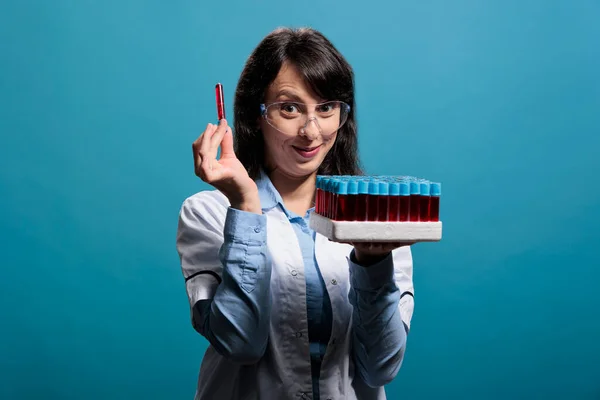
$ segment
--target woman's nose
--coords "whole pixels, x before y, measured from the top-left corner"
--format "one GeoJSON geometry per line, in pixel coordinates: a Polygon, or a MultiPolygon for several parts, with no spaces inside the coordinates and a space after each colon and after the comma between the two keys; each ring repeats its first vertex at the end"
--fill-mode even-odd
{"type": "Polygon", "coordinates": [[[300,134],[306,137],[311,140],[315,139],[319,136],[320,132],[320,128],[316,119],[314,118],[310,118],[312,119],[307,120],[306,124],[299,130],[300,134]]]}

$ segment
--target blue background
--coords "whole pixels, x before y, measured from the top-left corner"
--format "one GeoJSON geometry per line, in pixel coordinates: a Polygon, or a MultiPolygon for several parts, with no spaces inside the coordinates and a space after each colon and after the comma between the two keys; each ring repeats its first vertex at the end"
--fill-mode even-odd
{"type": "Polygon", "coordinates": [[[600,4],[596,1],[408,1],[323,3],[226,1],[53,1],[3,1],[0,6],[0,218],[2,222],[0,298],[0,399],[192,399],[198,370],[207,341],[193,331],[174,242],[179,207],[184,198],[206,187],[193,175],[191,144],[208,122],[215,122],[214,83],[223,82],[230,116],[235,85],[247,56],[262,37],[279,25],[312,26],[324,32],[355,67],[362,158],[369,173],[417,175],[443,182],[442,216],[445,226],[443,242],[414,246],[416,307],[405,363],[398,378],[387,389],[389,399],[600,398],[600,262],[598,254],[600,214],[599,154],[600,142],[600,4]]]}

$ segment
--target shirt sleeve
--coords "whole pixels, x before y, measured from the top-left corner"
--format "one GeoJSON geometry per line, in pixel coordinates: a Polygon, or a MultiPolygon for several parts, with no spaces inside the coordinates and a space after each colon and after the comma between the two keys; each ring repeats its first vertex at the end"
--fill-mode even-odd
{"type": "Polygon", "coordinates": [[[232,361],[246,364],[255,362],[263,355],[267,345],[271,305],[270,289],[271,265],[266,243],[266,216],[226,207],[209,197],[187,199],[180,210],[177,238],[177,248],[186,285],[193,327],[206,338],[220,354],[232,361]]]}
{"type": "Polygon", "coordinates": [[[353,249],[349,258],[350,274],[350,285],[349,300],[353,308],[353,356],[359,373],[363,381],[370,387],[380,387],[392,381],[400,369],[404,356],[406,345],[408,328],[412,314],[404,311],[401,302],[402,293],[400,286],[407,290],[405,254],[398,255],[392,252],[389,256],[377,263],[368,267],[364,267],[356,264],[353,249]]]}

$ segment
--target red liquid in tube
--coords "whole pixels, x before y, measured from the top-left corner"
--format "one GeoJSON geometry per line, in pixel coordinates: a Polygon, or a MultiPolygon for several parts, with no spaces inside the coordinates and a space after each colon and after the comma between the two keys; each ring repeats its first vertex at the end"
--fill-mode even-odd
{"type": "Polygon", "coordinates": [[[409,221],[410,215],[410,183],[406,181],[402,181],[399,185],[400,196],[399,196],[399,222],[405,222],[409,221]]]}
{"type": "Polygon", "coordinates": [[[439,220],[439,213],[440,197],[438,196],[431,196],[430,201],[430,221],[433,222],[438,222],[439,220]]]}
{"type": "Polygon", "coordinates": [[[408,196],[399,196],[399,221],[402,222],[408,222],[410,218],[410,196],[406,195],[408,196]]]}
{"type": "Polygon", "coordinates": [[[215,87],[216,102],[218,118],[219,121],[223,119],[225,119],[225,107],[224,100],[223,87],[221,83],[217,83],[215,87]]]}
{"type": "Polygon", "coordinates": [[[389,186],[387,182],[379,182],[379,195],[377,196],[378,200],[378,204],[377,221],[388,221],[389,211],[389,186]]]}
{"type": "Polygon", "coordinates": [[[351,178],[347,184],[347,206],[345,214],[345,220],[350,221],[355,221],[357,212],[356,207],[357,207],[358,189],[358,183],[355,179],[351,178]]]}
{"type": "Polygon", "coordinates": [[[438,222],[439,220],[440,203],[441,187],[441,183],[431,183],[430,214],[430,221],[434,222],[438,222]]]}
{"type": "Polygon", "coordinates": [[[343,221],[348,221],[348,203],[347,186],[347,182],[342,180],[337,183],[336,188],[337,203],[336,210],[336,220],[343,221]]]}
{"type": "Polygon", "coordinates": [[[368,183],[364,180],[358,181],[358,195],[357,195],[355,212],[354,216],[356,221],[367,221],[367,209],[368,187],[368,183]]]}
{"type": "Polygon", "coordinates": [[[430,219],[430,187],[429,183],[420,183],[420,201],[419,208],[420,206],[419,215],[419,221],[424,222],[428,222],[430,219]]]}
{"type": "Polygon", "coordinates": [[[418,222],[420,215],[420,187],[419,182],[410,182],[410,215],[409,220],[412,222],[418,222]]]}
{"type": "Polygon", "coordinates": [[[378,214],[379,204],[379,187],[378,182],[374,181],[370,181],[368,184],[368,189],[369,191],[367,199],[367,221],[377,221],[379,213],[378,214]]]}
{"type": "Polygon", "coordinates": [[[399,221],[399,183],[394,182],[389,184],[389,204],[388,217],[388,221],[395,222],[399,221]]]}

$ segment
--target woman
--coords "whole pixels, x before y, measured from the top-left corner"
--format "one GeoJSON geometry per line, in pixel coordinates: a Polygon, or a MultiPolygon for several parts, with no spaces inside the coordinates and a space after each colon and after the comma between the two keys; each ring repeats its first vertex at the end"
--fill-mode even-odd
{"type": "Polygon", "coordinates": [[[235,141],[227,121],[221,120],[218,125],[209,124],[193,145],[196,175],[217,189],[198,193],[185,200],[180,212],[177,245],[189,300],[193,327],[210,342],[201,366],[196,399],[385,399],[384,385],[394,379],[402,363],[413,309],[412,261],[409,243],[379,244],[369,243],[355,244],[335,243],[311,231],[307,218],[313,209],[316,174],[360,174],[357,150],[353,71],[343,57],[323,35],[312,29],[278,29],[262,40],[246,63],[237,87],[234,105],[235,141]]]}

